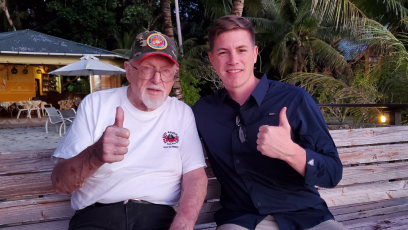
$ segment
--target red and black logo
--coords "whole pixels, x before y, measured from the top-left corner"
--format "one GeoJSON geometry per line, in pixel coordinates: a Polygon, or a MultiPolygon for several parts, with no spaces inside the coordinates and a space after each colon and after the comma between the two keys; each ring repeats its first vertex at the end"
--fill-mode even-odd
{"type": "Polygon", "coordinates": [[[179,136],[174,132],[168,131],[163,134],[163,142],[168,145],[173,145],[178,143],[179,141],[179,136]]]}

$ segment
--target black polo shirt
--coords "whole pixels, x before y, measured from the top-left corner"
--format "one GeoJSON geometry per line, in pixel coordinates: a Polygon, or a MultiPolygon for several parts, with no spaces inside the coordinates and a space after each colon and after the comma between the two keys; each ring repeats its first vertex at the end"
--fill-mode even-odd
{"type": "Polygon", "coordinates": [[[305,229],[315,226],[324,221],[335,218],[330,212],[324,200],[320,197],[315,185],[328,188],[333,187],[342,179],[342,166],[334,143],[328,131],[326,124],[318,106],[310,95],[303,89],[286,83],[268,80],[266,76],[259,73],[262,78],[246,102],[241,106],[229,97],[225,89],[217,90],[214,95],[201,98],[193,107],[199,133],[202,138],[212,167],[215,175],[221,184],[221,196],[220,200],[222,207],[215,215],[215,220],[218,225],[229,223],[235,224],[252,229],[268,215],[274,216],[281,230],[305,229]],[[264,156],[257,149],[257,135],[261,125],[279,126],[279,113],[283,107],[287,107],[287,115],[291,128],[291,139],[305,149],[307,158],[305,177],[301,175],[284,161],[264,156]],[[246,128],[248,142],[242,144],[238,135],[239,128],[236,124],[236,117],[239,113],[241,117],[241,123],[246,128]]]}

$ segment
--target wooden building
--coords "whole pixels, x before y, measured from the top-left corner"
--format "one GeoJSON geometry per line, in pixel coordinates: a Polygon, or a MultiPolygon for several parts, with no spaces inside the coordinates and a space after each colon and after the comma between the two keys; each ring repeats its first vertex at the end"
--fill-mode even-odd
{"type": "MultiPolygon", "coordinates": [[[[0,91],[0,101],[14,101],[27,100],[38,96],[42,101],[52,102],[58,99],[64,99],[65,95],[61,95],[62,90],[61,88],[62,80],[60,76],[48,75],[47,73],[68,64],[78,61],[83,55],[92,55],[107,63],[123,68],[124,64],[128,57],[102,49],[55,37],[30,30],[22,30],[12,32],[0,33],[0,83],[3,87],[0,91]]],[[[121,79],[119,75],[115,76],[104,75],[100,76],[94,76],[92,80],[92,92],[105,89],[119,87],[121,86],[121,79]]],[[[82,76],[82,80],[89,80],[89,76],[82,76]]]]}

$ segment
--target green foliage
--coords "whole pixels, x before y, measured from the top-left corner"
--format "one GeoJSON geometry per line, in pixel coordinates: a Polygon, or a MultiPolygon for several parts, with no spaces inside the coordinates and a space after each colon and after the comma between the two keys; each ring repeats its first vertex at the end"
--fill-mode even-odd
{"type": "Polygon", "coordinates": [[[187,70],[186,66],[183,61],[180,64],[179,74],[180,78],[181,88],[182,86],[183,95],[185,102],[186,103],[191,106],[195,104],[195,103],[200,97],[199,93],[201,89],[197,87],[199,87],[199,85],[205,83],[201,80],[203,79],[195,78],[192,74],[192,73],[187,70]]]}
{"type": "Polygon", "coordinates": [[[108,39],[112,38],[116,29],[116,15],[115,10],[118,6],[118,0],[107,0],[103,1],[95,0],[74,0],[70,1],[62,0],[55,0],[48,3],[47,7],[50,13],[55,13],[57,16],[53,21],[49,22],[46,28],[48,32],[54,34],[85,44],[102,48],[106,48],[107,46],[108,39]]]}
{"type": "Polygon", "coordinates": [[[85,94],[89,94],[90,92],[90,87],[89,78],[81,78],[80,81],[77,81],[77,80],[70,83],[64,90],[66,90],[73,93],[85,94]]]}
{"type": "Polygon", "coordinates": [[[124,31],[130,31],[134,34],[138,34],[146,30],[151,30],[151,24],[154,23],[155,17],[155,12],[159,11],[160,7],[160,1],[156,0],[133,0],[132,2],[133,4],[126,7],[123,12],[123,15],[120,21],[121,24],[124,25],[125,29],[124,31]]]}

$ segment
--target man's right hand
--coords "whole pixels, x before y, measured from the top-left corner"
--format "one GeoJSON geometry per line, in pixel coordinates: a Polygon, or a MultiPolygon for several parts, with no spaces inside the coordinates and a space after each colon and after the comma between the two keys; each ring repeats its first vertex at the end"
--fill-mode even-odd
{"type": "Polygon", "coordinates": [[[124,155],[128,152],[128,150],[130,131],[123,127],[124,117],[124,112],[121,107],[117,107],[116,114],[115,123],[112,125],[107,127],[101,138],[95,143],[94,148],[94,152],[99,160],[104,163],[112,163],[121,161],[124,159],[124,155]]]}

